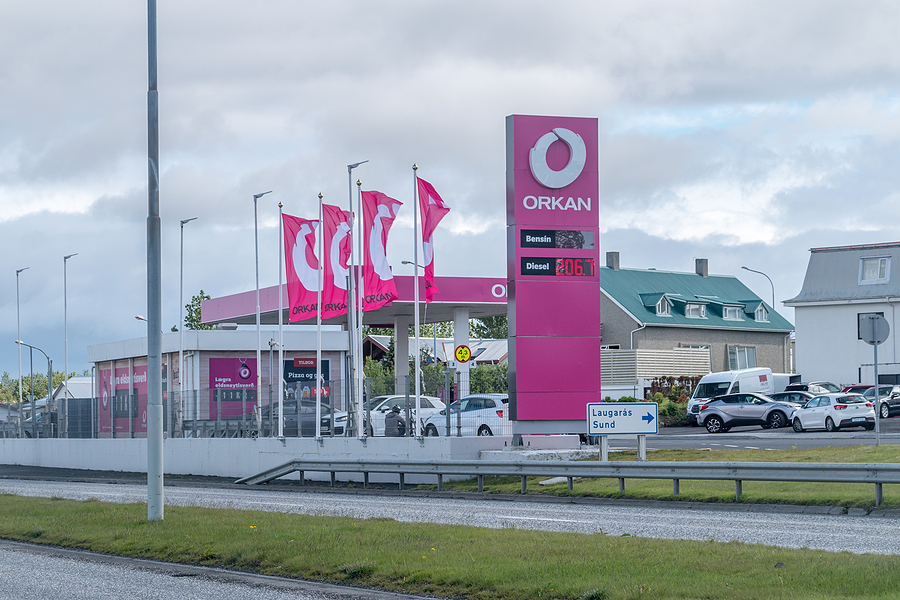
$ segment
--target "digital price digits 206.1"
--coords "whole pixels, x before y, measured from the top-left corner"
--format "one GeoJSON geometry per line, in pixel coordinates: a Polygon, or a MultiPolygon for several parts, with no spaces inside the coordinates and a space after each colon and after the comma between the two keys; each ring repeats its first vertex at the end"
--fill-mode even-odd
{"type": "Polygon", "coordinates": [[[521,262],[521,269],[522,275],[554,276],[567,277],[591,277],[595,275],[594,258],[578,258],[572,257],[564,258],[542,257],[522,257],[521,262]]]}

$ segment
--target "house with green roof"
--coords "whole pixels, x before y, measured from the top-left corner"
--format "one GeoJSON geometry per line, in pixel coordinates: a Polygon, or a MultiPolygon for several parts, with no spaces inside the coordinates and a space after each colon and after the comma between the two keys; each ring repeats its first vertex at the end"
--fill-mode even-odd
{"type": "Polygon", "coordinates": [[[618,252],[607,252],[607,266],[600,269],[601,300],[601,343],[603,349],[637,350],[669,350],[685,348],[708,348],[711,372],[753,367],[769,367],[775,372],[790,372],[790,335],[794,326],[732,275],[708,275],[708,259],[696,259],[694,273],[660,271],[653,269],[620,269],[618,252]]]}

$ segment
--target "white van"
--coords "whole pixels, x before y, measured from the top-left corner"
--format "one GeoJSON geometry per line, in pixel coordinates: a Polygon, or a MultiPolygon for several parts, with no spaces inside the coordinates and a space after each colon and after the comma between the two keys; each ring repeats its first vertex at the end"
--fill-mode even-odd
{"type": "Polygon", "coordinates": [[[704,402],[720,395],[743,392],[754,392],[766,395],[774,393],[774,380],[772,371],[768,368],[749,368],[745,369],[712,373],[702,377],[688,402],[687,411],[687,420],[693,424],[697,424],[697,417],[700,405],[704,402]]]}

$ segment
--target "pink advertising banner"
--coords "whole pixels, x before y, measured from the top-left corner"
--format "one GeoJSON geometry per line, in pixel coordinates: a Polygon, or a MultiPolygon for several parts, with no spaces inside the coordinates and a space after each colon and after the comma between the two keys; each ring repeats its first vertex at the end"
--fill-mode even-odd
{"type": "Polygon", "coordinates": [[[210,392],[209,419],[236,417],[251,413],[255,405],[256,399],[256,358],[222,358],[210,357],[209,362],[209,386],[210,392]]]}
{"type": "Polygon", "coordinates": [[[352,213],[331,205],[323,205],[323,212],[324,252],[325,256],[324,265],[323,311],[322,318],[327,319],[346,314],[348,303],[348,291],[349,261],[351,244],[350,231],[350,224],[352,220],[352,213]]]}
{"type": "Polygon", "coordinates": [[[388,235],[402,203],[380,192],[374,191],[362,191],[363,226],[364,230],[363,251],[363,291],[364,295],[363,310],[368,311],[375,310],[392,302],[397,296],[393,273],[386,257],[388,235]]]}

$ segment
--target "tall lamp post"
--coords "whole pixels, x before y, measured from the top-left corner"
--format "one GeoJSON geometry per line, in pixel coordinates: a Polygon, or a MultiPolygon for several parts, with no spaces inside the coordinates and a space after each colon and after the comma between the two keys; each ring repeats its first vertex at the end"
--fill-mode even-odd
{"type": "MultiPolygon", "coordinates": [[[[22,416],[22,376],[21,353],[21,345],[18,345],[19,378],[18,380],[19,396],[18,409],[19,433],[20,437],[24,436],[24,426],[22,416]]],[[[16,289],[17,311],[17,340],[21,337],[20,330],[19,305],[19,274],[31,267],[26,267],[16,270],[16,289]]]]}
{"type": "MultiPolygon", "coordinates": [[[[21,350],[21,346],[28,346],[30,349],[33,356],[33,350],[37,350],[43,354],[47,360],[48,364],[48,394],[47,409],[49,409],[52,391],[52,362],[48,355],[44,351],[37,347],[26,343],[17,339],[16,342],[21,350]]],[[[38,436],[37,427],[37,415],[34,395],[33,376],[33,367],[32,370],[32,384],[31,388],[32,404],[32,415],[33,435],[38,436]]]]}
{"type": "Polygon", "coordinates": [[[771,286],[772,290],[772,310],[777,311],[775,307],[775,296],[774,285],[771,279],[768,275],[761,271],[751,269],[743,265],[741,268],[748,271],[763,275],[767,278],[771,286]]]}
{"type": "MultiPolygon", "coordinates": [[[[361,386],[357,386],[357,380],[362,377],[361,321],[358,317],[356,303],[360,288],[356,280],[357,274],[355,270],[355,246],[359,247],[359,277],[362,277],[362,265],[364,253],[361,235],[357,236],[357,231],[361,232],[362,227],[356,227],[356,222],[351,222],[351,245],[349,278],[348,329],[350,333],[350,354],[351,372],[350,379],[353,383],[348,388],[355,395],[358,403],[362,403],[361,386]],[[354,237],[359,237],[355,245],[352,241],[354,237]]],[[[356,218],[362,223],[362,212],[354,213],[353,206],[353,193],[352,170],[368,162],[368,159],[347,165],[348,171],[348,182],[349,210],[352,215],[356,214],[356,218]]],[[[362,424],[358,417],[357,434],[362,438],[362,424]]],[[[350,394],[348,394],[348,415],[352,415],[353,408],[350,404],[350,394]]],[[[363,301],[361,296],[358,301],[359,316],[361,314],[363,301]]],[[[357,415],[361,415],[361,410],[357,410],[357,415]]]]}
{"type": "Polygon", "coordinates": [[[179,393],[179,400],[181,407],[181,413],[182,423],[184,422],[186,410],[186,405],[183,393],[184,367],[183,353],[184,339],[184,331],[185,325],[183,312],[184,308],[183,299],[183,286],[184,228],[185,224],[197,219],[197,217],[180,220],[180,237],[181,243],[180,266],[180,282],[179,295],[180,317],[179,326],[180,336],[179,359],[179,370],[178,379],[179,385],[178,389],[179,393]]]}
{"type": "Polygon", "coordinates": [[[259,397],[261,386],[260,370],[261,360],[261,342],[260,319],[260,299],[259,276],[258,239],[258,214],[257,203],[258,199],[271,192],[269,191],[253,195],[254,209],[254,229],[255,251],[256,291],[256,324],[257,336],[256,365],[255,369],[256,373],[256,406],[258,412],[260,407],[259,397]]]}
{"type": "Polygon", "coordinates": [[[77,252],[69,255],[64,256],[64,354],[64,388],[63,401],[61,406],[59,423],[60,431],[60,437],[68,438],[68,416],[67,403],[69,392],[67,383],[68,371],[68,349],[67,326],[67,260],[77,255],[77,252]]]}

